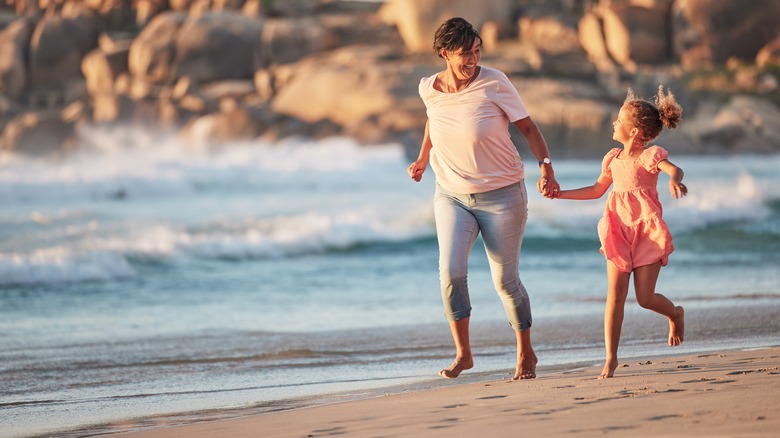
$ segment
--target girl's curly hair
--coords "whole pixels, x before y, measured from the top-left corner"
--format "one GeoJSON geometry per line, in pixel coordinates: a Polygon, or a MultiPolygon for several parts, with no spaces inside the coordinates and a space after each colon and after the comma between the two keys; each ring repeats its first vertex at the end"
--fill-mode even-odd
{"type": "Polygon", "coordinates": [[[447,20],[441,25],[435,33],[433,47],[439,57],[442,57],[441,52],[443,50],[454,51],[458,49],[470,50],[476,40],[482,45],[482,39],[476,29],[465,19],[459,17],[455,17],[447,20]]]}
{"type": "Polygon", "coordinates": [[[647,143],[657,137],[661,132],[664,126],[668,128],[676,128],[682,120],[682,109],[675,97],[669,89],[665,94],[662,85],[660,85],[657,94],[652,101],[645,100],[638,97],[630,87],[623,105],[632,111],[634,124],[639,128],[642,134],[642,140],[647,143]]]}

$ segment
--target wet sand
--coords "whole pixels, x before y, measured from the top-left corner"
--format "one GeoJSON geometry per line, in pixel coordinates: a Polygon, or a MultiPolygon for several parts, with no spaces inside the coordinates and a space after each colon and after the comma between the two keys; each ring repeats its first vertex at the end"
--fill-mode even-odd
{"type": "Polygon", "coordinates": [[[536,379],[523,381],[498,380],[402,393],[367,399],[170,427],[151,428],[112,435],[131,438],[216,437],[316,437],[339,436],[359,437],[548,436],[749,436],[754,437],[775,436],[780,428],[780,347],[762,349],[654,358],[638,362],[627,361],[617,368],[614,379],[597,379],[602,365],[575,370],[540,372],[536,379]]]}

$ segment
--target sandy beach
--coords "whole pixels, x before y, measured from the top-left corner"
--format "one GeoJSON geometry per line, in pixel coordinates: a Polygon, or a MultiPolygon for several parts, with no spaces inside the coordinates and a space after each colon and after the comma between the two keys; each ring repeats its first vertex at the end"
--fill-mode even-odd
{"type": "Polygon", "coordinates": [[[540,372],[538,379],[525,381],[498,380],[403,393],[368,399],[192,424],[121,433],[115,436],[136,438],[207,437],[319,437],[340,435],[357,437],[548,436],[736,436],[745,437],[775,436],[780,428],[780,405],[776,402],[780,387],[780,347],[656,358],[640,361],[626,361],[617,369],[615,378],[603,380],[596,379],[601,366],[565,371],[540,372]]]}

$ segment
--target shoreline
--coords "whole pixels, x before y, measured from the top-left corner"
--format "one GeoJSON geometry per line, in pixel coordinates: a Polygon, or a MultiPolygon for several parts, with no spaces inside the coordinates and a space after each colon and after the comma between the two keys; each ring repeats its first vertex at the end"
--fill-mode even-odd
{"type": "Polygon", "coordinates": [[[513,428],[522,427],[523,433],[540,433],[545,436],[566,434],[580,436],[603,435],[610,432],[629,433],[634,436],[681,435],[732,435],[769,436],[780,427],[780,410],[774,396],[780,389],[780,345],[740,350],[713,350],[707,353],[688,353],[624,359],[612,379],[596,379],[602,364],[540,367],[538,379],[516,382],[498,378],[495,372],[474,374],[450,381],[435,379],[421,383],[374,390],[361,393],[341,393],[313,399],[299,399],[253,407],[198,412],[126,421],[69,432],[75,436],[97,436],[108,435],[135,438],[153,438],[225,436],[266,436],[280,437],[323,436],[338,434],[353,436],[449,436],[453,433],[513,437],[513,428]]]}

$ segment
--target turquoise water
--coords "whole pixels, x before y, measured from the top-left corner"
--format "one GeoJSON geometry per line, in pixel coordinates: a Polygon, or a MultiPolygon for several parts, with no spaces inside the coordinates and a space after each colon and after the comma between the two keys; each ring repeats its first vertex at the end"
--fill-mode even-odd
{"type": "MultiPolygon", "coordinates": [[[[179,418],[205,410],[215,417],[316,403],[340,397],[358,397],[406,388],[432,387],[476,379],[508,377],[514,366],[514,338],[492,287],[483,250],[478,244],[471,259],[472,317],[476,369],[455,382],[436,379],[436,372],[451,361],[453,348],[438,296],[437,251],[431,207],[432,173],[417,185],[404,174],[408,163],[399,145],[358,146],[349,139],[235,144],[220,150],[202,151],[180,143],[175,136],[128,128],[83,128],[84,151],[57,161],[0,156],[0,419],[4,436],[79,435],[112,431],[112,423],[143,427],[145,417],[179,418]]],[[[673,201],[664,188],[669,178],[662,175],[659,188],[677,249],[662,272],[657,289],[687,308],[686,341],[679,349],[666,348],[666,321],[629,301],[620,354],[627,357],[780,345],[780,156],[676,157],[671,145],[672,161],[684,168],[690,196],[673,201]]],[[[602,318],[606,279],[595,230],[605,199],[583,202],[544,199],[532,190],[539,170],[529,166],[530,216],[519,270],[531,296],[535,323],[533,334],[541,369],[597,364],[603,356],[602,318]]],[[[555,160],[557,177],[565,189],[594,182],[601,160],[555,160]]]]}

